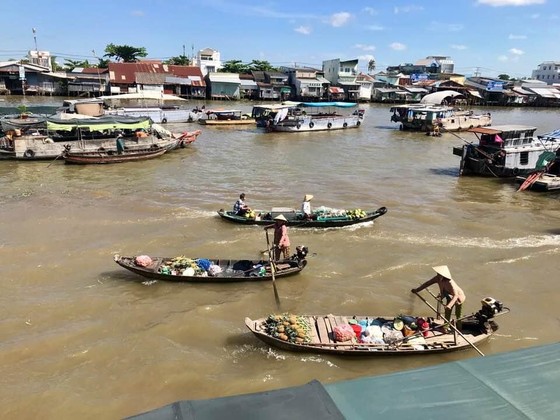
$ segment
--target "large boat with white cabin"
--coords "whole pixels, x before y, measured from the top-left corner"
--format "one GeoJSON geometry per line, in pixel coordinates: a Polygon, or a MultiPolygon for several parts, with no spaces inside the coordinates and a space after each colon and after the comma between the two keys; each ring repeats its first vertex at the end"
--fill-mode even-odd
{"type": "Polygon", "coordinates": [[[502,125],[498,126],[473,128],[467,131],[474,134],[478,140],[477,144],[464,140],[465,144],[453,148],[453,154],[461,157],[460,168],[460,175],[472,175],[502,177],[511,177],[527,175],[536,170],[541,170],[556,158],[556,152],[560,147],[560,138],[546,135],[540,136],[535,136],[536,127],[521,125],[502,125]]]}
{"type": "Polygon", "coordinates": [[[363,121],[365,109],[358,109],[358,103],[338,102],[285,102],[281,105],[255,105],[252,111],[252,115],[257,122],[257,126],[266,128],[267,131],[278,132],[300,132],[321,131],[338,130],[352,128],[359,128],[363,121]]]}
{"type": "Polygon", "coordinates": [[[161,124],[172,123],[183,123],[195,121],[198,118],[195,112],[177,105],[178,101],[185,101],[184,99],[173,95],[147,92],[111,95],[97,98],[75,99],[64,100],[62,106],[57,112],[61,113],[78,114],[96,117],[104,115],[125,116],[138,118],[143,117],[148,117],[155,123],[161,124]]]}
{"type": "Polygon", "coordinates": [[[465,110],[451,106],[427,104],[405,104],[403,105],[397,105],[390,108],[391,116],[391,121],[399,124],[399,129],[407,131],[417,131],[429,133],[435,133],[443,131],[464,131],[472,128],[488,126],[492,124],[492,118],[490,113],[477,114],[470,110],[465,110]]]}

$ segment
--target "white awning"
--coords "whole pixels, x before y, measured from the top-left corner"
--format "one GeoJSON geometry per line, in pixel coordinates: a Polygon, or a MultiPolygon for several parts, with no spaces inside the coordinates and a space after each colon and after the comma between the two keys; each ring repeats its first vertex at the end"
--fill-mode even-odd
{"type": "Polygon", "coordinates": [[[468,92],[471,95],[482,99],[482,97],[478,90],[473,90],[469,89],[468,92]]]}

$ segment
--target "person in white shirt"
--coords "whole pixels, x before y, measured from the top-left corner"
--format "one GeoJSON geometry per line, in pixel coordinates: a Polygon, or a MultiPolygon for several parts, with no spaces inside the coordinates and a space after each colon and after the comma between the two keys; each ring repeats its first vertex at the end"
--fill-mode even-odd
{"type": "Polygon", "coordinates": [[[313,195],[307,194],[304,197],[304,199],[301,207],[302,215],[304,219],[309,220],[313,218],[313,216],[310,202],[313,197],[313,195]]]}

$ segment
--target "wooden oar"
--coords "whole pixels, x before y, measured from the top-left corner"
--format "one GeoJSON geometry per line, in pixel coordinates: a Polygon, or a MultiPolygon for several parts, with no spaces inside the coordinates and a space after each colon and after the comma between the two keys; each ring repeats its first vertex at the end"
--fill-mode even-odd
{"type": "MultiPolygon", "coordinates": [[[[435,308],[425,299],[418,293],[420,292],[414,292],[419,298],[437,314],[456,332],[472,347],[482,356],[484,356],[484,354],[470,341],[465,337],[463,333],[456,328],[451,322],[438,312],[436,308],[435,308]]],[[[427,287],[426,289],[436,300],[437,298],[427,287]]]]}
{"type": "Polygon", "coordinates": [[[528,175],[524,181],[520,186],[517,191],[517,192],[522,191],[532,186],[539,178],[543,173],[544,175],[544,171],[537,171],[528,175]]]}
{"type": "Polygon", "coordinates": [[[58,155],[54,160],[50,162],[46,168],[49,168],[56,160],[64,155],[64,153],[62,153],[58,155]]]}
{"type": "Polygon", "coordinates": [[[275,281],[275,267],[274,262],[271,256],[273,251],[270,245],[269,234],[267,229],[265,229],[267,242],[267,246],[269,251],[268,254],[269,261],[271,269],[272,281],[274,293],[276,304],[278,309],[280,309],[280,300],[275,281]]]}

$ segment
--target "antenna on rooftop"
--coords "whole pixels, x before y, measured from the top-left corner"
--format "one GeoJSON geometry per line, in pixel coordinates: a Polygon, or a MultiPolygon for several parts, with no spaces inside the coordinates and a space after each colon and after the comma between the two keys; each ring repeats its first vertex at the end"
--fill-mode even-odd
{"type": "Polygon", "coordinates": [[[36,32],[36,28],[32,28],[33,35],[34,39],[35,46],[35,50],[38,51],[37,43],[36,32]]]}

